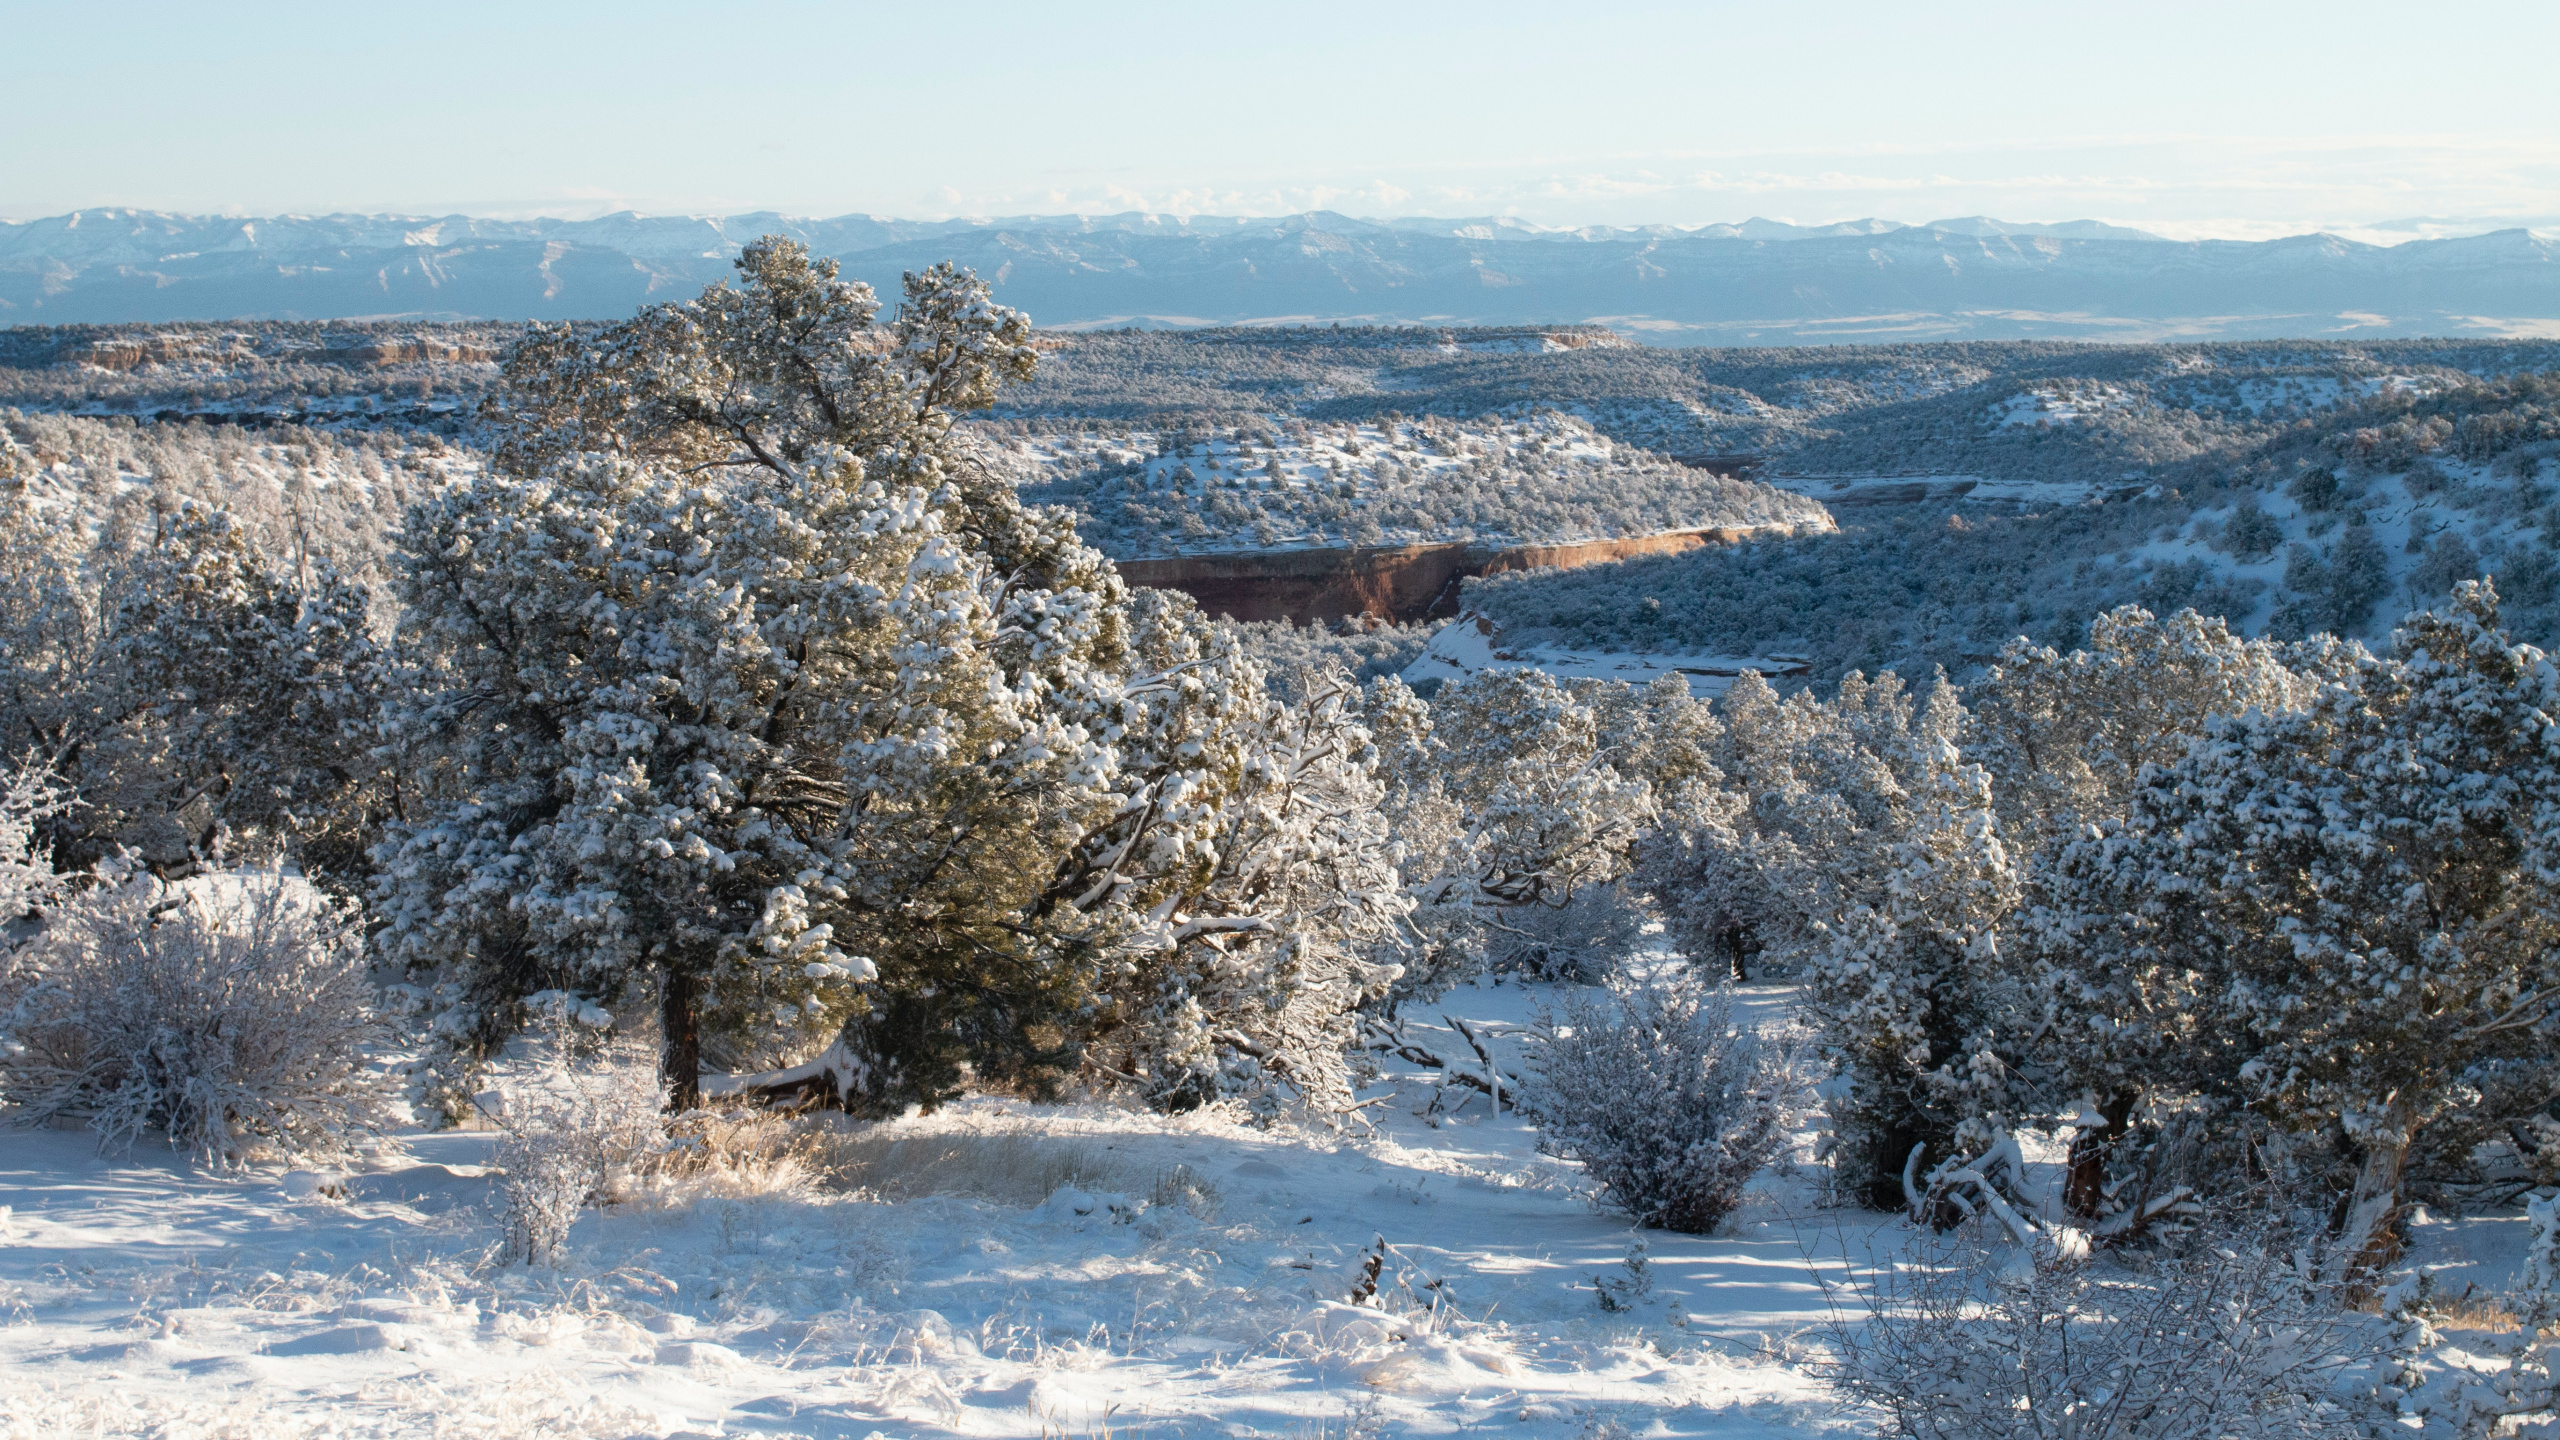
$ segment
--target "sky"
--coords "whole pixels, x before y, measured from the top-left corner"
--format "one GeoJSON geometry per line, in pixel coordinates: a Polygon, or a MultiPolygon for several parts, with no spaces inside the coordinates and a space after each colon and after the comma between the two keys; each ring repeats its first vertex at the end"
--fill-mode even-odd
{"type": "Polygon", "coordinates": [[[2379,242],[2521,225],[2560,230],[2560,114],[2548,66],[2560,49],[2560,3],[2530,3],[1971,3],[1413,3],[817,5],[611,3],[37,4],[0,0],[0,219],[106,206],[249,215],[338,212],[588,216],[616,211],[937,217],[1068,213],[1506,215],[1546,224],[1700,224],[1747,219],[2101,219],[2174,237],[2259,238],[2325,229],[2379,242]]]}

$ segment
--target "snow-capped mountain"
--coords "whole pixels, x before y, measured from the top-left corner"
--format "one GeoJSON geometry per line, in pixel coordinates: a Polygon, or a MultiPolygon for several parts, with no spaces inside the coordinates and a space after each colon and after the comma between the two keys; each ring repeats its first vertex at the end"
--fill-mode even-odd
{"type": "Polygon", "coordinates": [[[721,217],[655,217],[626,213],[581,221],[335,215],[247,219],[101,210],[0,225],[0,320],[52,324],[202,318],[609,318],[724,278],[740,245],[763,233],[787,233],[892,294],[901,273],[947,258],[975,267],[1043,325],[1077,328],[1346,320],[1491,324],[1599,321],[1659,343],[1761,344],[2016,337],[2135,339],[2539,333],[2560,322],[2560,243],[2523,229],[2381,247],[2321,234],[2262,242],[2175,242],[2095,221],[2021,225],[1974,216],[1913,226],[1875,219],[1809,227],[1755,219],[1739,225],[1547,228],[1503,218],[1358,219],[1323,211],[1271,219],[1150,215],[913,221],[858,215],[811,221],[766,213],[721,217]]]}

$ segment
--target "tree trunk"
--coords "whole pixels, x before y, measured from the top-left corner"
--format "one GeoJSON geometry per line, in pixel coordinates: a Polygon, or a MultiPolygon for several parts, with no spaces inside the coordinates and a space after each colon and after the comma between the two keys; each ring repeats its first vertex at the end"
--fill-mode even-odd
{"type": "Polygon", "coordinates": [[[690,971],[678,966],[667,969],[662,986],[662,1075],[667,1091],[667,1109],[673,1114],[701,1108],[701,1052],[698,979],[690,971]]]}
{"type": "Polygon", "coordinates": [[[2077,1130],[2070,1148],[2063,1203],[2070,1213],[2085,1219],[2097,1219],[2104,1193],[2105,1163],[2129,1127],[2129,1119],[2138,1095],[2129,1089],[2116,1091],[2097,1108],[2105,1128],[2077,1130]]]}
{"type": "Polygon", "coordinates": [[[2370,1134],[2344,1224],[2334,1244],[2324,1278],[2346,1287],[2351,1295],[2362,1294],[2399,1255],[2399,1239],[2393,1227],[2398,1214],[2402,1178],[2418,1125],[2413,1106],[2403,1099],[2393,1099],[2370,1134]]]}
{"type": "Polygon", "coordinates": [[[1730,978],[1737,983],[1749,983],[1745,927],[1729,918],[1718,927],[1717,939],[1728,960],[1730,978]]]}

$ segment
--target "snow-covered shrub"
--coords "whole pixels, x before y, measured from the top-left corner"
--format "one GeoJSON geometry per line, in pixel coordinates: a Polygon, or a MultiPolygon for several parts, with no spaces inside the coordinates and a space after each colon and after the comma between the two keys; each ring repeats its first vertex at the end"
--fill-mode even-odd
{"type": "Polygon", "coordinates": [[[2389,1326],[2337,1307],[2297,1273],[2281,1246],[2265,1231],[2230,1232],[2181,1254],[2096,1263],[1984,1243],[1967,1227],[1853,1285],[1852,1303],[1837,1308],[1825,1378],[1844,1395],[1884,1412],[1886,1435],[1921,1440],[2263,1440],[2371,1435],[2374,1387],[2390,1373],[2389,1326]]]}
{"type": "Polygon", "coordinates": [[[650,1046],[581,1030],[582,1022],[564,996],[535,996],[538,1011],[547,1013],[524,1070],[482,1101],[481,1107],[504,1133],[496,1153],[503,1176],[505,1252],[510,1262],[556,1264],[580,1209],[611,1197],[613,1182],[661,1141],[663,1092],[650,1046]]]}
{"type": "Polygon", "coordinates": [[[1805,1086],[1793,1045],[1734,1026],[1730,990],[1706,987],[1682,973],[1650,983],[1620,982],[1603,997],[1570,996],[1552,1016],[1552,1037],[1539,1048],[1531,1106],[1544,1131],[1542,1148],[1581,1161],[1612,1203],[1642,1225],[1705,1234],[1740,1203],[1744,1186],[1788,1147],[1805,1086]]]}
{"type": "Polygon", "coordinates": [[[295,1154],[339,1155],[380,1124],[387,1091],[365,1051],[383,1037],[357,917],[288,873],[266,869],[204,876],[171,885],[140,873],[111,873],[52,912],[41,934],[0,962],[0,1094],[32,1122],[83,1114],[108,1142],[128,1144],[148,1130],[208,1159],[228,1160],[262,1144],[295,1154]]]}

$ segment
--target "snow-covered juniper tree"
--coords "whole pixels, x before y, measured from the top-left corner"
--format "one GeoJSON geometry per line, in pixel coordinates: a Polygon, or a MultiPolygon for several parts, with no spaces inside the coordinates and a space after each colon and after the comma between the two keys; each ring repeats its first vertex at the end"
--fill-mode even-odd
{"type": "MultiPolygon", "coordinates": [[[[2066,840],[2082,827],[2122,816],[2144,766],[2174,764],[2214,717],[2299,708],[2327,681],[2351,673],[2361,648],[2325,635],[2290,644],[2238,637],[2220,620],[2185,610],[2163,617],[2126,605],[2095,618],[2084,647],[2065,653],[2018,638],[1967,689],[1963,750],[1988,772],[2002,833],[2025,859],[2039,846],[2066,840]]],[[[2076,1130],[2067,1200],[2082,1213],[2095,1215],[2107,1156],[2128,1132],[2139,1088],[2123,1083],[2098,1089],[2081,1101],[2096,1122],[2076,1130]]],[[[2065,988],[2049,999],[2067,1032],[2078,1003],[2065,988]]]]}
{"type": "Polygon", "coordinates": [[[1950,740],[1925,735],[1913,741],[1917,754],[1908,828],[1889,853],[1881,897],[1850,910],[1829,928],[1829,948],[1814,966],[1806,1006],[1841,1059],[1843,1074],[1831,1108],[1836,1167],[1844,1182],[1880,1209],[1904,1198],[1904,1178],[1919,1164],[1941,1165],[1991,1151],[2023,1117],[2028,1104],[2016,1064],[2036,997],[2000,944],[2002,931],[2019,901],[2022,876],[2000,833],[1988,774],[1964,760],[1950,740]]]}
{"type": "Polygon", "coordinates": [[[1938,686],[1924,710],[1891,671],[1871,681],[1852,673],[1828,701],[1804,691],[1782,700],[1756,672],[1742,674],[1721,705],[1721,726],[1707,741],[1702,759],[1710,771],[1670,790],[1659,827],[1638,846],[1636,880],[1662,907],[1668,927],[1693,958],[1761,951],[1780,964],[1802,965],[1827,951],[1829,930],[1855,908],[1879,903],[1890,850],[1909,825],[1918,736],[1953,740],[1962,714],[1951,691],[1938,686]]]}
{"type": "Polygon", "coordinates": [[[1672,792],[1660,827],[1637,848],[1637,880],[1664,909],[1672,932],[1692,956],[1720,965],[1754,949],[1808,974],[1807,1010],[1840,1073],[1832,1107],[1833,1157],[1845,1187],[1881,1208],[1901,1205],[1903,1174],[1916,1149],[1931,1167],[1985,1151],[2029,1106],[2016,1065],[2034,992],[2002,949],[2001,937],[2025,880],[1995,808],[1991,777],[1957,748],[1968,718],[1952,687],[1940,681],[1919,704],[1890,671],[1871,682],[1853,674],[1828,701],[1805,692],[1781,701],[1757,675],[1744,674],[1727,695],[1719,731],[1700,731],[1700,776],[1672,792]]]}
{"type": "Polygon", "coordinates": [[[1028,322],[948,265],[910,276],[895,320],[881,325],[871,291],[771,237],[739,257],[742,282],[593,333],[540,329],[507,358],[503,462],[481,482],[427,501],[411,516],[401,644],[408,685],[385,723],[425,795],[376,852],[387,949],[434,982],[456,1082],[518,1021],[522,997],[545,989],[658,1003],[672,1103],[695,1100],[705,1041],[823,1053],[801,1077],[836,1103],[871,1110],[949,1095],[965,1072],[996,1083],[1045,1084],[1098,1032],[1139,1022],[1209,1032],[1202,1046],[1154,1043],[1190,1074],[1202,1051],[1299,1050],[1312,1025],[1256,1040],[1213,996],[1268,996],[1277,974],[1303,972],[1328,936],[1392,915],[1362,733],[1338,697],[1282,714],[1257,667],[1178,596],[1132,596],[1060,512],[1027,509],[952,425],[1031,367],[1028,322]]]}
{"type": "Polygon", "coordinates": [[[2092,620],[2085,646],[2065,653],[2021,638],[2012,641],[1966,690],[1965,753],[1989,772],[2001,825],[2022,846],[2120,813],[2143,765],[2175,762],[2212,716],[2296,708],[2308,699],[2321,677],[2349,665],[2350,648],[2328,639],[2291,646],[2233,635],[2223,620],[2184,610],[2162,618],[2129,604],[2092,620]]]}
{"type": "Polygon", "coordinates": [[[2044,868],[2037,941],[2062,1004],[2051,1064],[2073,1090],[2131,1089],[2271,1122],[2275,1138],[2255,1158],[2280,1171],[2328,1152],[2351,1156],[2329,1275],[2355,1281],[2389,1260],[2409,1158],[2428,1131],[2506,1117],[2480,1114],[2496,1097],[2533,1096],[2537,1107],[2560,1089],[2552,1058],[2560,983],[2560,831],[2555,831],[2553,717],[2560,714],[2560,679],[2542,653],[2506,640],[2490,588],[2474,581],[2445,609],[2409,617],[2387,656],[2365,656],[2300,709],[2220,719],[2180,761],[2145,772],[2123,818],[2061,845],[2044,868]]]}

